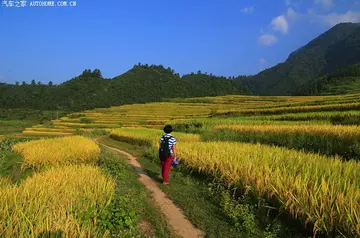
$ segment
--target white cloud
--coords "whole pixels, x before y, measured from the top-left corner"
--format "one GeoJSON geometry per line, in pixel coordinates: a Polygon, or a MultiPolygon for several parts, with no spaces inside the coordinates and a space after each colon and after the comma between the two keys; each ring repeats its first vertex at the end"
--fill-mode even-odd
{"type": "Polygon", "coordinates": [[[260,58],[259,63],[262,64],[266,63],[266,60],[264,58],[260,58]]]}
{"type": "Polygon", "coordinates": [[[277,40],[276,36],[275,36],[271,34],[265,34],[261,36],[260,37],[258,41],[259,43],[260,44],[267,46],[270,46],[276,43],[277,41],[277,40]]]}
{"type": "Polygon", "coordinates": [[[335,4],[334,5],[333,0],[315,0],[315,4],[321,5],[324,9],[328,9],[332,8],[335,4]]]}
{"type": "Polygon", "coordinates": [[[347,22],[355,23],[359,23],[360,21],[360,12],[357,12],[349,11],[343,14],[332,13],[327,15],[322,15],[318,16],[322,22],[323,21],[326,24],[330,26],[334,26],[339,23],[349,23],[347,22]]]}
{"type": "Polygon", "coordinates": [[[298,13],[294,10],[294,9],[290,7],[291,8],[288,8],[286,15],[287,18],[293,20],[299,19],[298,18],[302,15],[298,13]]]}
{"type": "Polygon", "coordinates": [[[287,34],[289,26],[288,27],[288,23],[285,17],[286,16],[281,15],[273,19],[271,23],[272,26],[275,31],[279,31],[283,33],[283,34],[287,34]]]}
{"type": "Polygon", "coordinates": [[[246,14],[249,13],[250,14],[254,12],[255,8],[253,6],[249,7],[246,7],[240,11],[246,14]]]}

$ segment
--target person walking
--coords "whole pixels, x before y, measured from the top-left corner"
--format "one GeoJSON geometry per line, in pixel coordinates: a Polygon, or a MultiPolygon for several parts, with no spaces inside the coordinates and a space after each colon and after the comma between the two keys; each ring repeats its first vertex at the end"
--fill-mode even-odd
{"type": "Polygon", "coordinates": [[[164,135],[160,137],[159,156],[161,163],[162,172],[163,184],[169,184],[169,180],[168,178],[171,167],[173,161],[176,161],[176,138],[171,135],[171,133],[173,129],[171,125],[166,125],[163,130],[165,134],[164,135]]]}

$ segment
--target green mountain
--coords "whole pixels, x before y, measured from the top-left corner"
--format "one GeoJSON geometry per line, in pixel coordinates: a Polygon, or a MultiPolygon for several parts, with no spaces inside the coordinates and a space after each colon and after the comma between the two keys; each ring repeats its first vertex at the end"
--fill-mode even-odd
{"type": "Polygon", "coordinates": [[[338,69],[353,64],[360,63],[360,24],[348,23],[342,23],[337,25],[299,49],[289,55],[288,59],[285,62],[263,71],[254,76],[242,79],[243,83],[255,94],[262,95],[293,95],[299,93],[299,88],[303,88],[308,83],[317,79],[323,75],[334,72],[338,69]]]}
{"type": "Polygon", "coordinates": [[[304,85],[299,90],[299,95],[330,95],[349,94],[360,93],[360,64],[357,64],[345,67],[338,70],[334,73],[321,77],[304,85]]]}
{"type": "Polygon", "coordinates": [[[37,85],[34,81],[28,86],[24,81],[22,85],[0,84],[0,108],[23,108],[47,110],[61,110],[80,109],[84,108],[88,105],[91,105],[91,108],[102,106],[107,106],[105,95],[106,89],[109,84],[109,80],[102,79],[101,74],[96,76],[96,72],[101,72],[95,69],[93,74],[90,70],[85,70],[83,74],[60,85],[54,87],[51,83],[48,85],[44,85],[39,82],[37,85]]]}
{"type": "MultiPolygon", "coordinates": [[[[199,73],[197,74],[192,73],[181,77],[170,68],[166,69],[162,66],[146,66],[137,66],[126,73],[114,79],[111,83],[111,90],[115,100],[122,98],[122,103],[126,104],[135,102],[140,103],[155,101],[160,101],[166,98],[182,98],[204,96],[214,96],[230,94],[240,94],[249,93],[249,91],[241,84],[234,80],[199,73]]],[[[116,105],[119,101],[113,101],[112,104],[116,105]]]]}
{"type": "Polygon", "coordinates": [[[231,94],[250,94],[249,90],[238,80],[198,73],[196,74],[192,73],[181,77],[173,69],[155,65],[143,65],[139,64],[134,66],[132,69],[125,73],[112,79],[104,79],[101,74],[101,70],[85,70],[81,75],[59,85],[55,86],[51,84],[45,85],[33,81],[29,86],[24,83],[21,85],[0,84],[0,108],[25,108],[47,110],[59,110],[76,111],[101,107],[105,107],[136,103],[140,103],[162,101],[170,98],[185,97],[213,96],[231,94]]]}
{"type": "Polygon", "coordinates": [[[196,96],[214,96],[232,94],[252,94],[251,91],[240,82],[234,78],[230,78],[214,76],[213,75],[203,74],[199,71],[198,73],[194,73],[188,74],[183,76],[182,79],[190,83],[196,87],[196,96]]]}

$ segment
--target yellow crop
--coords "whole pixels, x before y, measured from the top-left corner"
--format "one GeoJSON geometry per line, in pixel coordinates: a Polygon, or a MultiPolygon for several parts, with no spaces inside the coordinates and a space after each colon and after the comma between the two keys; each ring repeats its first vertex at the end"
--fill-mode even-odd
{"type": "Polygon", "coordinates": [[[100,234],[95,225],[91,223],[86,225],[80,222],[76,217],[76,213],[80,211],[77,207],[82,206],[82,211],[92,205],[97,205],[103,209],[114,196],[115,183],[110,177],[106,176],[102,173],[100,168],[89,166],[73,166],[54,168],[42,173],[37,173],[18,186],[10,185],[0,186],[0,233],[5,237],[38,237],[41,233],[63,231],[63,237],[99,237],[104,234],[100,234]]]}
{"type": "Polygon", "coordinates": [[[240,133],[252,132],[268,134],[298,133],[305,134],[315,134],[325,136],[334,136],[350,138],[359,139],[360,137],[360,126],[353,126],[331,125],[288,125],[284,125],[279,124],[275,125],[247,125],[217,126],[214,128],[221,129],[229,129],[235,132],[242,132],[240,133]]]}
{"type": "MultiPolygon", "coordinates": [[[[353,161],[344,163],[337,157],[327,157],[283,148],[261,145],[230,142],[200,142],[196,136],[187,138],[187,134],[180,133],[183,137],[178,146],[178,155],[186,164],[194,169],[221,177],[230,184],[252,190],[255,194],[260,196],[264,195],[270,198],[276,198],[284,209],[296,217],[300,216],[315,224],[314,231],[322,231],[331,232],[334,228],[354,234],[359,234],[360,218],[360,163],[353,161]]],[[[114,139],[150,146],[154,149],[158,147],[158,137],[162,132],[157,130],[124,128],[113,131],[114,139]]]]}
{"type": "Polygon", "coordinates": [[[12,184],[12,182],[10,178],[4,177],[0,177],[0,190],[1,188],[2,187],[7,186],[11,184],[12,184]]]}
{"type": "MultiPolygon", "coordinates": [[[[241,115],[245,116],[254,115],[265,115],[289,113],[314,112],[332,111],[337,110],[341,111],[358,110],[360,107],[360,94],[353,95],[331,96],[313,96],[309,97],[289,96],[255,96],[233,95],[214,97],[206,97],[179,99],[172,99],[167,102],[161,102],[116,106],[108,108],[99,108],[71,114],[58,120],[53,120],[52,124],[59,128],[118,128],[122,126],[157,125],[161,126],[167,122],[171,123],[175,120],[207,118],[219,115],[241,115]],[[86,120],[90,123],[85,124],[86,120]]],[[[323,119],[328,121],[328,118],[323,119]]]]}
{"type": "Polygon", "coordinates": [[[95,163],[97,162],[100,154],[100,148],[95,142],[87,138],[79,136],[69,136],[69,137],[50,139],[44,139],[22,143],[16,144],[13,146],[13,150],[18,153],[24,158],[24,162],[23,166],[26,167],[40,168],[44,166],[54,166],[74,164],[95,163]]]}
{"type": "MultiPolygon", "coordinates": [[[[161,130],[142,128],[122,128],[120,129],[116,129],[112,131],[110,135],[112,138],[129,142],[134,142],[141,145],[153,147],[158,147],[159,143],[160,136],[164,135],[164,132],[161,130]]],[[[174,132],[172,134],[178,142],[200,142],[200,136],[195,134],[190,134],[174,132]]]]}
{"type": "Polygon", "coordinates": [[[25,131],[41,131],[52,132],[56,132],[71,133],[76,131],[76,129],[68,129],[52,128],[37,128],[31,127],[33,128],[25,128],[25,131]]]}
{"type": "Polygon", "coordinates": [[[22,134],[27,135],[32,135],[39,136],[37,135],[54,136],[66,136],[74,134],[69,132],[64,132],[48,131],[44,131],[46,130],[40,131],[26,130],[22,132],[24,133],[22,134]]]}
{"type": "Polygon", "coordinates": [[[284,107],[266,108],[266,107],[262,109],[237,109],[235,108],[230,110],[226,109],[222,109],[217,111],[218,116],[219,115],[267,115],[271,114],[294,113],[308,112],[327,111],[343,111],[356,110],[360,109],[360,103],[345,103],[341,104],[318,105],[310,106],[300,106],[284,107]]]}
{"type": "Polygon", "coordinates": [[[88,123],[90,124],[82,123],[75,123],[57,122],[53,122],[55,121],[51,122],[57,127],[61,127],[59,126],[66,128],[73,127],[86,128],[114,128],[121,127],[117,124],[102,124],[88,123]]]}
{"type": "Polygon", "coordinates": [[[199,143],[183,143],[177,154],[191,167],[207,173],[218,175],[227,180],[228,183],[252,189],[258,195],[265,195],[270,198],[276,197],[283,207],[295,217],[300,216],[315,224],[315,231],[320,230],[330,232],[335,228],[340,230],[359,235],[360,221],[360,164],[355,161],[344,163],[337,158],[326,158],[320,155],[303,153],[298,151],[275,147],[260,145],[223,142],[204,142],[199,143]]]}

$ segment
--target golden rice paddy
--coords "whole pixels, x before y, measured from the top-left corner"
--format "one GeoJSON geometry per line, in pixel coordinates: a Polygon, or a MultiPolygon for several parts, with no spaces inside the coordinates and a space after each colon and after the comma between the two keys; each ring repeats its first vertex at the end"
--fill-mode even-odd
{"type": "Polygon", "coordinates": [[[74,208],[81,205],[85,209],[92,205],[96,205],[103,208],[107,205],[114,196],[115,182],[109,177],[103,174],[100,168],[87,165],[73,165],[57,168],[53,168],[41,173],[37,173],[22,183],[18,186],[9,184],[0,185],[0,228],[1,234],[5,237],[36,237],[40,235],[49,234],[53,235],[60,231],[62,232],[62,236],[69,237],[87,237],[102,236],[94,224],[84,224],[76,216],[78,211],[74,208]]]}
{"type": "Polygon", "coordinates": [[[39,168],[51,166],[57,166],[73,164],[93,164],[98,161],[100,154],[100,148],[95,142],[87,138],[79,136],[69,136],[69,137],[50,139],[43,139],[17,144],[13,146],[13,150],[21,155],[24,159],[23,167],[29,167],[37,169],[39,168]]]}
{"type": "MultiPolygon", "coordinates": [[[[360,94],[353,95],[309,97],[296,97],[228,96],[179,99],[173,99],[166,102],[127,105],[107,108],[100,108],[71,114],[52,122],[51,128],[42,127],[25,129],[24,134],[35,134],[63,136],[74,133],[77,128],[91,129],[96,128],[106,128],[112,138],[139,145],[157,149],[162,131],[142,127],[161,127],[168,122],[184,129],[191,127],[204,130],[211,128],[230,130],[236,133],[274,135],[280,138],[282,134],[293,134],[297,136],[316,135],[323,137],[335,137],[358,140],[360,135],[359,125],[332,125],[331,117],[356,117],[360,108],[360,94]]],[[[255,195],[277,200],[280,205],[279,209],[314,225],[314,232],[322,231],[329,234],[334,231],[359,236],[360,232],[360,165],[357,161],[342,162],[339,157],[330,157],[283,148],[257,144],[247,144],[235,142],[201,142],[201,135],[179,133],[173,133],[178,142],[178,154],[183,163],[195,170],[223,179],[232,185],[242,188],[255,195]]],[[[46,167],[69,166],[73,164],[92,164],[96,162],[100,151],[96,144],[85,138],[69,136],[59,139],[26,143],[14,146],[14,150],[23,156],[27,167],[39,168],[46,167]]],[[[92,228],[83,227],[74,233],[73,227],[80,225],[70,216],[68,223],[62,221],[57,223],[72,235],[86,235],[92,228]]],[[[26,234],[25,229],[36,229],[23,223],[20,228],[0,220],[3,228],[10,234],[26,234]]],[[[4,180],[0,190],[5,187],[9,194],[22,194],[4,180]]],[[[9,200],[14,195],[3,195],[9,200]]],[[[35,231],[41,232],[42,228],[35,231]]]]}
{"type": "MultiPolygon", "coordinates": [[[[359,234],[360,219],[360,164],[355,161],[344,163],[337,157],[329,158],[315,154],[311,154],[288,149],[257,144],[247,144],[232,142],[199,142],[199,138],[194,135],[182,134],[179,138],[178,155],[187,166],[205,173],[216,175],[225,180],[230,184],[251,190],[255,194],[259,196],[265,195],[269,198],[275,197],[280,203],[282,207],[295,217],[301,217],[308,222],[315,224],[314,232],[320,231],[331,232],[334,228],[354,234],[359,234]]],[[[112,132],[113,138],[124,141],[150,146],[156,149],[158,145],[158,139],[162,132],[154,130],[134,129],[127,128],[117,130],[112,132]]]]}
{"type": "Polygon", "coordinates": [[[349,138],[360,139],[360,126],[353,126],[331,125],[285,125],[278,124],[274,125],[242,125],[222,126],[222,125],[214,127],[217,129],[227,129],[231,130],[235,132],[244,133],[248,132],[278,134],[290,133],[303,134],[307,134],[327,136],[333,136],[344,137],[349,138]]]}

